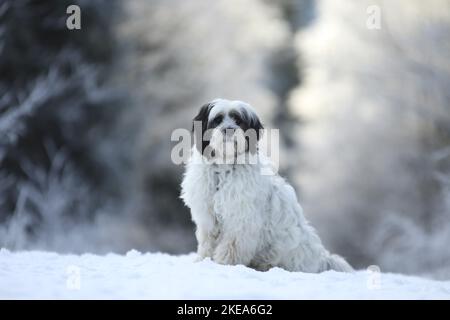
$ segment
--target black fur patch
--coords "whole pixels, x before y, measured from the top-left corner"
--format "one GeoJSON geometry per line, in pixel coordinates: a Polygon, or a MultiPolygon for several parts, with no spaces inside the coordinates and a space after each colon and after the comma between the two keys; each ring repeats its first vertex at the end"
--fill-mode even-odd
{"type": "Polygon", "coordinates": [[[257,142],[261,139],[261,134],[260,130],[263,130],[264,128],[257,115],[250,115],[247,110],[243,109],[242,112],[242,121],[240,125],[241,128],[246,134],[247,151],[254,154],[257,150],[257,142]],[[253,129],[256,135],[256,139],[250,139],[250,134],[249,129],[253,129]]]}
{"type": "Polygon", "coordinates": [[[205,104],[201,107],[199,112],[193,120],[193,123],[192,130],[194,134],[194,141],[196,145],[198,151],[203,155],[204,151],[209,144],[209,140],[207,140],[203,139],[205,131],[207,130],[208,126],[208,120],[209,114],[211,110],[214,105],[212,103],[209,103],[205,104]],[[201,131],[195,130],[195,122],[197,121],[201,122],[201,131]]]}
{"type": "Polygon", "coordinates": [[[245,125],[245,128],[241,128],[245,131],[249,129],[252,129],[256,131],[258,141],[260,138],[260,134],[259,130],[265,129],[264,128],[258,117],[255,115],[250,115],[246,109],[242,110],[243,121],[245,125]]]}

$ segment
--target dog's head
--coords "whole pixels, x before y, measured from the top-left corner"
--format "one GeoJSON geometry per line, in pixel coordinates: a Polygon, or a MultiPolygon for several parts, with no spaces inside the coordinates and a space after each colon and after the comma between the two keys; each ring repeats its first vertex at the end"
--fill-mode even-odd
{"type": "Polygon", "coordinates": [[[247,103],[240,101],[233,101],[222,99],[217,99],[202,106],[194,121],[193,128],[197,150],[204,156],[213,155],[217,153],[224,156],[229,156],[246,152],[256,153],[258,141],[261,137],[262,124],[253,108],[247,103]]]}

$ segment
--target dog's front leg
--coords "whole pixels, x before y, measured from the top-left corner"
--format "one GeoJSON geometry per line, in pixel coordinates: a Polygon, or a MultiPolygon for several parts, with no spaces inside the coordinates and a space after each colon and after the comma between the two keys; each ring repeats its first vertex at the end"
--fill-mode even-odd
{"type": "Polygon", "coordinates": [[[199,201],[193,203],[191,207],[191,213],[193,221],[196,225],[196,229],[195,233],[197,241],[197,252],[198,256],[194,261],[200,261],[208,257],[212,258],[217,238],[218,228],[216,219],[211,208],[209,207],[204,199],[200,199],[199,201]]]}
{"type": "Polygon", "coordinates": [[[248,229],[239,231],[235,230],[225,231],[221,234],[220,239],[214,251],[213,260],[218,263],[228,265],[236,265],[240,264],[248,266],[256,254],[258,244],[259,234],[256,228],[250,228],[248,229]]]}
{"type": "Polygon", "coordinates": [[[198,226],[196,230],[196,236],[198,243],[197,252],[198,256],[197,261],[200,261],[207,257],[213,258],[214,247],[215,249],[216,236],[213,230],[209,230],[203,227],[198,226]]]}

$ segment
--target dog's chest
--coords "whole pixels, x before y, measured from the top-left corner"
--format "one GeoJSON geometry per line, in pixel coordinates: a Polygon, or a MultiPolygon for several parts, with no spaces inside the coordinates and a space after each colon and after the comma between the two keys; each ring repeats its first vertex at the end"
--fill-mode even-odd
{"type": "Polygon", "coordinates": [[[211,196],[209,200],[214,213],[219,219],[239,214],[254,201],[257,195],[257,191],[256,186],[257,182],[254,175],[253,171],[246,167],[238,165],[211,168],[210,175],[210,180],[213,188],[211,196]]]}
{"type": "Polygon", "coordinates": [[[213,191],[214,195],[222,193],[226,191],[231,191],[229,190],[233,185],[233,180],[235,180],[234,183],[238,182],[235,175],[236,168],[234,166],[232,167],[228,167],[225,169],[214,169],[212,170],[211,179],[213,182],[213,187],[214,185],[213,191]]]}

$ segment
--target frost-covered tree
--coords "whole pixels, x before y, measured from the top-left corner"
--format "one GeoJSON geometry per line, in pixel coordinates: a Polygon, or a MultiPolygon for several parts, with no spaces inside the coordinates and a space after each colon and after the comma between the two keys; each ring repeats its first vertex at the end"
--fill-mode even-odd
{"type": "Polygon", "coordinates": [[[306,213],[316,225],[328,244],[360,267],[376,263],[384,270],[428,274],[437,277],[449,277],[450,252],[446,247],[450,239],[449,172],[450,114],[450,36],[450,3],[444,0],[420,1],[399,0],[385,1],[362,1],[358,0],[324,1],[317,2],[317,18],[311,27],[298,34],[297,44],[305,66],[303,70],[304,82],[291,96],[290,108],[306,122],[298,130],[301,145],[297,179],[302,188],[301,195],[306,213]],[[380,28],[368,28],[366,22],[372,18],[374,4],[381,14],[380,28]]]}
{"type": "MultiPolygon", "coordinates": [[[[121,98],[107,83],[109,66],[114,59],[115,42],[112,30],[116,6],[115,1],[59,1],[6,0],[0,2],[0,205],[0,245],[12,248],[36,247],[62,249],[77,248],[76,244],[64,240],[72,232],[79,221],[89,222],[111,193],[120,191],[116,188],[110,190],[116,177],[112,168],[119,156],[103,162],[105,149],[108,143],[110,129],[118,112],[121,98]],[[68,30],[66,26],[66,9],[71,3],[81,6],[82,30],[68,30]]],[[[79,238],[84,238],[80,231],[79,238]]]]}

